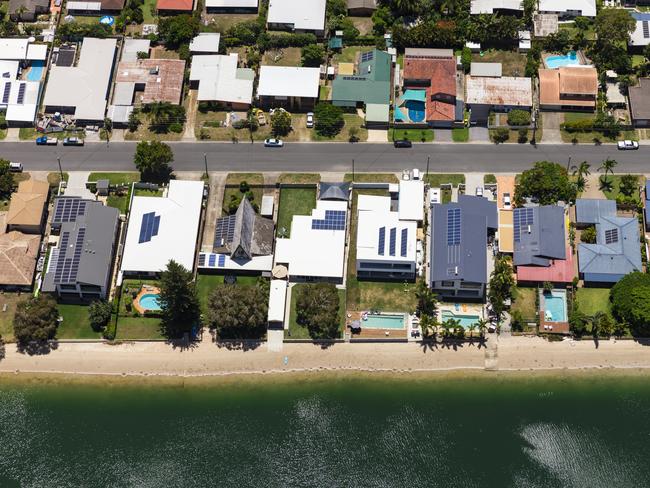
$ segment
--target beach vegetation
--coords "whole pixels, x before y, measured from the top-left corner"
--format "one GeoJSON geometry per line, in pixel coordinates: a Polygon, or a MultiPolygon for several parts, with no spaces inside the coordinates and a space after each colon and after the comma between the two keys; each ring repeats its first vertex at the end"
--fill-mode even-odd
{"type": "Polygon", "coordinates": [[[586,332],[589,322],[589,317],[577,307],[574,308],[569,315],[569,324],[571,332],[576,336],[580,337],[586,332]]]}
{"type": "Polygon", "coordinates": [[[226,283],[218,285],[212,290],[208,298],[208,304],[206,318],[207,325],[214,331],[219,339],[257,339],[263,337],[266,331],[268,308],[268,287],[259,281],[255,286],[238,286],[226,283]]]}
{"type": "Polygon", "coordinates": [[[614,285],[610,292],[610,297],[612,304],[612,311],[615,317],[618,321],[628,323],[633,334],[642,336],[646,336],[650,335],[650,275],[639,272],[634,272],[627,275],[614,285]]]}
{"type": "Polygon", "coordinates": [[[91,326],[94,331],[102,331],[110,321],[112,314],[112,306],[109,302],[101,300],[95,300],[88,307],[88,320],[91,326]]]}
{"type": "Polygon", "coordinates": [[[173,161],[173,153],[170,146],[162,142],[154,141],[140,141],[137,146],[134,157],[134,163],[141,175],[141,180],[145,182],[162,183],[168,182],[173,171],[171,165],[173,161]]]}
{"type": "Polygon", "coordinates": [[[170,260],[165,271],[161,273],[159,284],[160,293],[159,298],[162,319],[160,323],[161,333],[168,338],[178,338],[191,331],[194,326],[198,323],[200,315],[200,305],[192,273],[174,260],[170,260]]]}
{"type": "Polygon", "coordinates": [[[561,201],[569,203],[575,201],[577,194],[577,190],[575,185],[569,178],[567,169],[557,163],[546,161],[535,162],[534,168],[525,171],[521,174],[515,188],[515,202],[520,206],[524,204],[527,198],[541,205],[551,205],[561,201]]]}
{"type": "Polygon", "coordinates": [[[13,323],[14,327],[14,336],[18,343],[23,345],[33,341],[37,341],[41,342],[54,338],[57,329],[59,314],[56,302],[52,297],[43,294],[38,297],[34,297],[22,302],[17,305],[13,323]]]}
{"type": "Polygon", "coordinates": [[[427,335],[435,334],[438,325],[436,317],[436,311],[438,307],[438,295],[428,287],[425,279],[419,279],[416,285],[416,289],[415,293],[417,298],[417,313],[420,319],[421,328],[424,334],[427,335]]]}
{"type": "Polygon", "coordinates": [[[339,325],[339,310],[340,304],[339,295],[335,285],[331,283],[319,283],[302,286],[298,291],[296,301],[296,319],[298,324],[307,328],[309,334],[312,339],[332,339],[338,337],[339,325]]]}

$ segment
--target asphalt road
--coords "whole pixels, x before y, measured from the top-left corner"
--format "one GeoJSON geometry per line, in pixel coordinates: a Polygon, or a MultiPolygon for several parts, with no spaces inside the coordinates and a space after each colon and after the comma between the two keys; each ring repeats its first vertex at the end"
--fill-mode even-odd
{"type": "MultiPolygon", "coordinates": [[[[290,143],[282,148],[266,148],[260,143],[242,143],[171,143],[175,154],[174,169],[178,171],[204,170],[204,153],[207,153],[209,171],[252,171],[351,172],[353,158],[356,172],[394,172],[415,167],[425,170],[427,157],[431,157],[430,172],[517,172],[529,168],[534,161],[548,160],[566,164],[571,157],[571,164],[587,161],[595,168],[608,156],[619,162],[616,172],[650,173],[650,147],[644,145],[637,151],[618,151],[615,145],[544,145],[532,146],[528,144],[489,145],[485,144],[415,144],[411,149],[395,149],[391,144],[309,143],[290,143]]],[[[26,171],[57,170],[57,157],[61,157],[63,171],[104,170],[133,170],[134,142],[116,143],[89,143],[82,147],[46,147],[23,143],[0,142],[0,158],[23,163],[26,171]]]]}

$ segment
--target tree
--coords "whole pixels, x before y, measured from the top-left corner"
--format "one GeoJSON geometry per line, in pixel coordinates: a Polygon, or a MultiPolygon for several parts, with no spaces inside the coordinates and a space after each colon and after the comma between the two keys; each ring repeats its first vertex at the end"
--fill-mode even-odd
{"type": "Polygon", "coordinates": [[[506,127],[498,127],[493,131],[492,136],[493,141],[498,144],[498,143],[502,143],[506,142],[509,138],[509,129],[506,127]]]}
{"type": "Polygon", "coordinates": [[[522,205],[527,197],[541,205],[548,205],[555,204],[559,201],[570,202],[575,201],[577,193],[575,186],[569,179],[566,168],[554,162],[542,161],[536,163],[532,169],[523,172],[515,189],[515,200],[518,205],[522,205]]]}
{"type": "Polygon", "coordinates": [[[622,194],[629,197],[633,196],[635,192],[638,192],[639,188],[639,184],[638,177],[630,174],[625,175],[621,176],[619,189],[622,194]]]}
{"type": "Polygon", "coordinates": [[[14,184],[14,180],[13,175],[10,170],[10,162],[4,159],[0,159],[0,200],[8,200],[10,197],[13,190],[14,184]]]}
{"type": "Polygon", "coordinates": [[[159,133],[166,133],[170,130],[177,132],[171,129],[175,125],[180,125],[182,132],[182,125],[186,119],[186,112],[184,107],[166,102],[155,102],[144,105],[142,111],[149,114],[150,118],[150,129],[159,133]]]}
{"type": "Polygon", "coordinates": [[[508,125],[513,126],[527,126],[530,124],[531,118],[530,112],[524,110],[518,109],[514,109],[509,112],[507,117],[508,125]]]}
{"type": "Polygon", "coordinates": [[[285,110],[281,109],[276,109],[271,116],[271,125],[274,136],[285,136],[291,131],[292,125],[292,121],[291,114],[285,110]]]}
{"type": "Polygon", "coordinates": [[[612,312],[619,322],[623,322],[627,323],[635,334],[646,336],[650,334],[650,274],[638,272],[634,272],[625,276],[614,285],[610,292],[610,298],[612,305],[612,312]]]}
{"type": "Polygon", "coordinates": [[[570,329],[573,333],[575,335],[579,337],[583,335],[587,329],[587,325],[589,322],[589,318],[582,312],[581,312],[576,306],[569,316],[569,323],[570,329]]]}
{"type": "Polygon", "coordinates": [[[190,331],[199,322],[200,314],[200,306],[192,273],[174,260],[170,260],[165,271],[161,273],[159,284],[160,292],[159,301],[161,309],[162,319],[160,324],[163,335],[168,338],[177,338],[190,331]]]}
{"type": "Polygon", "coordinates": [[[167,48],[172,49],[176,49],[183,44],[188,43],[199,33],[201,27],[200,20],[190,15],[183,14],[167,17],[161,17],[158,26],[158,31],[159,39],[164,42],[167,48]]]}
{"type": "Polygon", "coordinates": [[[384,5],[382,5],[377,7],[377,8],[372,15],[373,29],[374,34],[378,36],[383,36],[394,24],[395,20],[389,8],[384,5]]]}
{"type": "Polygon", "coordinates": [[[338,292],[334,284],[330,283],[318,283],[316,284],[307,284],[303,285],[298,289],[296,301],[296,320],[298,324],[307,328],[312,339],[332,339],[338,337],[339,327],[339,297],[338,292]]]}
{"type": "Polygon", "coordinates": [[[607,182],[609,181],[607,177],[610,172],[613,176],[614,172],[614,168],[618,165],[617,161],[610,158],[606,158],[598,169],[598,170],[604,173],[603,177],[601,177],[601,184],[607,185],[607,183],[603,183],[603,181],[607,182]]]}
{"type": "Polygon", "coordinates": [[[593,225],[586,228],[581,232],[580,237],[581,242],[591,244],[596,243],[596,232],[595,225],[594,227],[593,225]]]}
{"type": "Polygon", "coordinates": [[[321,45],[317,44],[311,44],[302,48],[302,65],[306,67],[319,67],[323,61],[325,54],[325,50],[321,45]]]}
{"type": "Polygon", "coordinates": [[[606,313],[602,311],[597,311],[590,319],[591,326],[592,330],[592,335],[595,337],[601,336],[602,337],[607,337],[611,336],[614,330],[614,324],[612,318],[606,313]]]}
{"type": "Polygon", "coordinates": [[[611,44],[622,44],[626,45],[630,39],[630,34],[635,31],[636,22],[627,9],[602,8],[598,13],[595,22],[595,31],[599,41],[611,44]]]}
{"type": "Polygon", "coordinates": [[[58,320],[59,314],[56,302],[53,298],[47,295],[42,294],[36,298],[33,297],[23,302],[20,302],[17,306],[13,324],[14,328],[14,335],[17,341],[22,345],[32,341],[45,341],[54,338],[58,325],[58,320]]]}
{"type": "Polygon", "coordinates": [[[94,331],[101,331],[110,321],[112,313],[112,306],[108,301],[96,300],[91,303],[88,308],[88,318],[91,326],[94,331]]]}
{"type": "Polygon", "coordinates": [[[463,69],[465,73],[469,73],[470,71],[471,64],[472,60],[472,54],[470,48],[466,46],[464,46],[461,53],[461,61],[463,69]]]}
{"type": "Polygon", "coordinates": [[[127,126],[129,131],[133,132],[137,131],[139,126],[141,125],[141,121],[139,115],[139,111],[135,108],[130,114],[128,120],[127,126]]]}
{"type": "Polygon", "coordinates": [[[315,129],[318,134],[325,137],[334,137],[340,132],[344,125],[343,111],[342,108],[328,103],[319,103],[314,110],[315,118],[315,129]]]}
{"type": "Polygon", "coordinates": [[[586,161],[582,161],[579,166],[573,166],[573,171],[572,175],[576,177],[576,188],[578,192],[584,192],[586,185],[586,177],[591,174],[589,169],[590,165],[586,161]]]}
{"type": "Polygon", "coordinates": [[[168,182],[173,171],[170,165],[173,161],[173,153],[169,145],[156,141],[140,141],[137,146],[134,158],[134,163],[136,167],[141,174],[142,181],[159,183],[168,182]]]}
{"type": "Polygon", "coordinates": [[[511,300],[513,295],[513,290],[515,283],[513,270],[510,259],[504,255],[498,255],[495,261],[493,270],[490,276],[487,298],[498,321],[500,321],[503,314],[506,309],[506,301],[511,300]]]}
{"type": "Polygon", "coordinates": [[[218,339],[256,339],[262,337],[266,330],[268,311],[268,291],[261,285],[249,286],[240,286],[228,284],[224,284],[216,287],[208,297],[208,310],[206,320],[209,327],[216,332],[218,339]]]}

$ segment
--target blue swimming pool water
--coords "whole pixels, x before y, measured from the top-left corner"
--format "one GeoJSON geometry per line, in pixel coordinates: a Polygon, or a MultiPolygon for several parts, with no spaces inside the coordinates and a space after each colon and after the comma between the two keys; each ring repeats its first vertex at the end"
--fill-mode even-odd
{"type": "Polygon", "coordinates": [[[550,294],[544,294],[544,317],[547,322],[567,322],[566,294],[562,292],[554,291],[550,294]],[[549,312],[550,316],[546,313],[549,312]]]}
{"type": "Polygon", "coordinates": [[[361,322],[361,328],[380,329],[404,329],[404,315],[372,315],[368,314],[367,319],[361,322]]]}
{"type": "Polygon", "coordinates": [[[552,69],[559,68],[564,66],[580,64],[577,55],[576,51],[571,51],[564,55],[559,55],[547,57],[545,60],[547,66],[552,69]]]}
{"type": "Polygon", "coordinates": [[[159,294],[145,294],[140,297],[139,302],[141,307],[146,310],[150,310],[157,311],[161,310],[159,299],[159,294]]]}
{"type": "Polygon", "coordinates": [[[27,75],[27,81],[41,81],[42,74],[44,67],[44,61],[32,61],[30,70],[27,75]]]}
{"type": "Polygon", "coordinates": [[[405,104],[408,110],[408,115],[411,122],[418,123],[423,121],[425,117],[425,103],[419,101],[413,100],[408,100],[405,104]]]}
{"type": "Polygon", "coordinates": [[[461,326],[466,327],[470,326],[479,322],[480,317],[478,315],[464,314],[456,314],[445,309],[442,313],[442,320],[443,322],[447,320],[452,319],[459,320],[461,326]]]}

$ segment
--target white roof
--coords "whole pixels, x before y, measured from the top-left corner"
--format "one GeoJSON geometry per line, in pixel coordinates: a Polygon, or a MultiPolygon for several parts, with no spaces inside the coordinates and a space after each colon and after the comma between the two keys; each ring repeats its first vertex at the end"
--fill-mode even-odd
{"type": "Polygon", "coordinates": [[[125,38],[121,58],[122,61],[133,61],[137,60],[137,52],[149,52],[150,48],[150,40],[146,39],[141,39],[125,38]]]}
{"type": "Polygon", "coordinates": [[[199,33],[190,43],[189,48],[192,53],[218,53],[219,49],[220,37],[220,33],[199,33]]]}
{"type": "Polygon", "coordinates": [[[415,262],[416,258],[417,225],[416,221],[406,221],[400,220],[398,212],[391,211],[391,199],[387,196],[359,195],[358,200],[357,253],[357,260],[372,261],[415,262]],[[407,237],[405,243],[405,256],[402,255],[403,236],[407,237]],[[394,239],[393,243],[395,251],[391,256],[391,238],[394,234],[394,239]],[[380,247],[380,234],[384,236],[380,247]]]}
{"type": "Polygon", "coordinates": [[[0,60],[0,79],[12,79],[10,80],[16,79],[18,72],[20,62],[16,60],[0,60]]]}
{"type": "Polygon", "coordinates": [[[250,104],[252,100],[254,74],[253,70],[237,68],[238,55],[234,53],[229,55],[193,55],[190,76],[190,81],[199,81],[198,101],[215,101],[250,104]]]}
{"type": "Polygon", "coordinates": [[[84,38],[82,45],[81,52],[77,66],[72,67],[56,66],[51,67],[48,81],[43,102],[43,106],[60,107],[75,107],[75,119],[86,120],[103,120],[107,103],[108,90],[111,78],[117,39],[84,38]]]}
{"type": "Polygon", "coordinates": [[[312,210],[312,214],[308,216],[302,215],[293,215],[290,238],[278,238],[276,242],[275,257],[275,264],[287,264],[290,276],[333,278],[343,279],[344,270],[345,244],[346,230],[336,230],[312,229],[312,221],[324,219],[326,210],[340,211],[344,212],[347,218],[347,202],[318,200],[316,209],[312,210]]]}
{"type": "Polygon", "coordinates": [[[131,114],[134,109],[134,105],[109,105],[107,113],[107,118],[111,119],[112,122],[117,123],[127,123],[131,114]]]}
{"type": "Polygon", "coordinates": [[[133,104],[133,100],[135,88],[135,82],[116,82],[113,94],[113,99],[112,101],[113,105],[122,105],[127,106],[133,104]]]}
{"type": "Polygon", "coordinates": [[[532,89],[531,78],[525,77],[503,77],[499,78],[489,77],[476,77],[467,75],[466,80],[466,104],[480,104],[502,106],[515,106],[528,107],[532,106],[532,89]]]}
{"type": "Polygon", "coordinates": [[[70,1],[66,4],[68,11],[95,11],[99,12],[101,9],[101,2],[76,1],[70,1]]]}
{"type": "Polygon", "coordinates": [[[26,59],[27,49],[29,43],[28,39],[6,38],[0,38],[0,58],[7,60],[22,60],[26,59]]]}
{"type": "Polygon", "coordinates": [[[483,14],[492,14],[496,10],[523,10],[521,0],[472,0],[470,12],[472,15],[483,14]]]}
{"type": "Polygon", "coordinates": [[[270,288],[268,310],[268,322],[284,322],[286,303],[287,285],[287,281],[283,280],[271,280],[270,284],[270,288]]]}
{"type": "Polygon", "coordinates": [[[272,216],[274,209],[274,197],[271,195],[264,195],[262,198],[262,202],[261,206],[260,215],[265,216],[272,216]]]}
{"type": "Polygon", "coordinates": [[[26,59],[32,61],[37,60],[42,61],[46,60],[47,56],[48,46],[45,44],[32,44],[30,43],[27,48],[26,59]]]}
{"type": "Polygon", "coordinates": [[[206,0],[206,7],[211,8],[258,8],[258,0],[206,0]]]}
{"type": "Polygon", "coordinates": [[[645,13],[643,14],[636,14],[635,18],[636,22],[635,29],[631,34],[629,44],[631,46],[645,46],[650,44],[650,35],[646,36],[644,33],[644,22],[646,25],[646,32],[648,32],[648,25],[650,22],[650,14],[645,13]]]}
{"type": "Polygon", "coordinates": [[[582,16],[591,17],[596,17],[596,0],[539,0],[538,11],[541,13],[557,13],[561,14],[565,12],[569,12],[580,11],[582,16]]]}
{"type": "Polygon", "coordinates": [[[170,260],[174,260],[189,270],[193,270],[196,244],[203,195],[204,183],[199,181],[170,180],[167,197],[134,196],[132,201],[121,267],[121,272],[159,272],[165,269],[170,260]],[[153,218],[158,219],[158,228],[146,242],[140,242],[144,214],[154,214],[153,218]]]}
{"type": "Polygon", "coordinates": [[[326,0],[271,0],[269,4],[267,20],[267,24],[283,24],[292,26],[297,30],[309,30],[320,31],[324,30],[325,22],[325,18],[326,0]]]}
{"type": "Polygon", "coordinates": [[[268,66],[261,66],[258,87],[258,96],[295,97],[305,97],[318,98],[319,92],[320,68],[294,67],[268,66]]]}
{"type": "Polygon", "coordinates": [[[473,62],[471,62],[470,67],[470,72],[471,76],[485,76],[502,77],[502,63],[473,62]]]}
{"type": "Polygon", "coordinates": [[[36,81],[25,81],[0,78],[0,94],[5,94],[6,86],[9,85],[8,91],[9,96],[6,103],[2,103],[5,99],[0,97],[0,108],[6,109],[6,120],[10,122],[33,122],[37,109],[40,83],[36,81]],[[20,86],[25,86],[22,90],[22,97],[19,101],[20,86]]]}
{"type": "Polygon", "coordinates": [[[424,218],[424,182],[421,180],[409,180],[407,181],[401,180],[399,184],[399,188],[398,211],[400,220],[405,220],[422,221],[424,218]]]}

